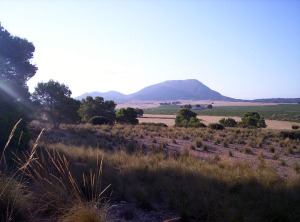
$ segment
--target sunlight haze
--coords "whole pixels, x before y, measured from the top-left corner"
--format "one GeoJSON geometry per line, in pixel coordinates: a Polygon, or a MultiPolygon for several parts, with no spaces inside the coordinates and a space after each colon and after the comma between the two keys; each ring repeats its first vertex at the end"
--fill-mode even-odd
{"type": "Polygon", "coordinates": [[[237,1],[172,1],[168,0],[162,1],[151,0],[147,1],[98,1],[94,0],[82,1],[61,0],[47,1],[30,0],[26,1],[16,0],[0,0],[0,22],[11,34],[27,39],[35,45],[34,61],[38,68],[37,73],[28,83],[31,92],[38,82],[46,82],[51,79],[64,83],[71,89],[73,97],[92,91],[104,92],[113,90],[126,94],[133,93],[147,86],[168,80],[196,79],[212,89],[226,96],[241,99],[274,98],[278,97],[287,98],[300,97],[300,1],[295,0],[237,1]]]}

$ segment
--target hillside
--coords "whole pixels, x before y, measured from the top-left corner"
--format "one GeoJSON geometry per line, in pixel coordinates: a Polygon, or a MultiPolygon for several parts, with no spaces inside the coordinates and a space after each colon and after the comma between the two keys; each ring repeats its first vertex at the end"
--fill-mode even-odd
{"type": "Polygon", "coordinates": [[[118,92],[112,91],[104,93],[96,92],[86,93],[76,98],[81,99],[87,96],[101,96],[107,100],[207,100],[230,101],[236,101],[235,99],[221,95],[220,93],[213,90],[208,87],[199,81],[194,79],[190,79],[186,80],[171,80],[156,84],[148,86],[135,93],[127,95],[118,92]]]}
{"type": "Polygon", "coordinates": [[[122,94],[122,93],[114,91],[102,92],[104,93],[100,92],[97,92],[96,91],[89,93],[85,93],[75,98],[79,100],[80,100],[87,97],[87,96],[96,97],[98,96],[101,97],[105,98],[105,100],[112,100],[117,101],[124,100],[126,97],[126,95],[122,94]]]}
{"type": "Polygon", "coordinates": [[[222,95],[218,92],[212,90],[199,81],[194,79],[190,79],[186,80],[173,80],[167,81],[146,87],[143,89],[137,92],[127,96],[128,99],[135,100],[219,100],[224,101],[222,100],[228,101],[235,100],[233,99],[222,95]]]}
{"type": "Polygon", "coordinates": [[[189,79],[185,80],[170,80],[160,83],[148,86],[144,88],[137,92],[127,95],[115,91],[101,92],[97,92],[85,93],[75,98],[80,100],[89,96],[95,97],[100,96],[107,100],[122,101],[126,100],[128,101],[139,100],[143,101],[152,100],[203,100],[226,101],[230,101],[234,102],[238,101],[251,102],[278,103],[300,103],[300,98],[270,98],[250,100],[244,100],[231,98],[223,95],[218,92],[211,89],[205,85],[201,82],[195,79],[189,79]]]}

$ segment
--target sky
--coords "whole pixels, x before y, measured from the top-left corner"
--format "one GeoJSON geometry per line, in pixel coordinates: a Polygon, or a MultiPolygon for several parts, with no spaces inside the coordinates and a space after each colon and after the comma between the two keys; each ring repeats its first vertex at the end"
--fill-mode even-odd
{"type": "Polygon", "coordinates": [[[30,0],[0,0],[0,21],[3,27],[13,35],[25,38],[34,44],[35,50],[33,62],[38,68],[36,75],[27,82],[31,93],[39,82],[46,82],[51,79],[69,85],[73,98],[87,92],[115,90],[125,94],[133,93],[147,86],[169,80],[197,79],[210,88],[226,96],[241,99],[274,98],[291,98],[300,97],[300,0],[211,0],[112,0],[108,1],[98,0],[54,0],[50,1],[30,0]]]}

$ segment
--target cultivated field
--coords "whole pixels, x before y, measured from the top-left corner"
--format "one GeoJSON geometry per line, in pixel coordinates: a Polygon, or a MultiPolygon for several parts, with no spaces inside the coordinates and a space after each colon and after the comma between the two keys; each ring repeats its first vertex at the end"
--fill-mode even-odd
{"type": "MultiPolygon", "coordinates": [[[[232,117],[242,117],[245,113],[249,111],[253,111],[257,112],[261,115],[267,120],[278,120],[283,121],[296,122],[300,123],[300,104],[283,104],[267,103],[235,102],[213,101],[178,101],[182,103],[178,105],[160,105],[161,102],[167,102],[165,101],[132,101],[130,102],[122,103],[118,104],[117,108],[126,107],[130,107],[139,108],[143,109],[145,114],[168,115],[176,115],[181,107],[181,106],[189,104],[194,105],[198,104],[204,106],[211,104],[213,105],[213,109],[193,110],[195,112],[204,119],[205,118],[201,116],[209,116],[232,117]]],[[[276,128],[283,123],[270,122],[269,125],[276,128]]]]}
{"type": "MultiPolygon", "coordinates": [[[[142,118],[139,118],[140,123],[145,122],[163,123],[169,126],[174,126],[175,122],[175,119],[176,115],[162,115],[144,114],[142,118]]],[[[292,125],[299,125],[300,127],[300,123],[296,122],[283,121],[273,120],[266,120],[267,128],[268,129],[278,129],[287,130],[292,129],[292,125]]],[[[221,118],[226,118],[229,116],[198,116],[200,115],[196,116],[206,125],[207,125],[211,123],[218,123],[221,118]]],[[[234,120],[239,121],[242,119],[239,117],[230,117],[236,119],[234,120]]]]}
{"type": "MultiPolygon", "coordinates": [[[[275,103],[266,103],[246,102],[232,102],[222,101],[202,100],[197,101],[193,100],[175,100],[181,103],[182,105],[187,104],[195,105],[198,104],[203,105],[214,104],[212,105],[218,107],[227,106],[266,106],[279,105],[275,103]]],[[[117,108],[123,108],[130,107],[147,109],[148,108],[156,108],[160,106],[160,103],[169,102],[175,102],[172,100],[170,101],[122,101],[118,102],[117,108]]]]}

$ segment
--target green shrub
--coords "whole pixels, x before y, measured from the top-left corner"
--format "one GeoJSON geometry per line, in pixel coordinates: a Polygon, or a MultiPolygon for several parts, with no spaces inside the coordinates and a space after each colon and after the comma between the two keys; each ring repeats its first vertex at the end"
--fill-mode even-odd
{"type": "Polygon", "coordinates": [[[299,125],[292,125],[292,129],[296,130],[299,129],[299,125]]]}
{"type": "Polygon", "coordinates": [[[242,117],[242,121],[241,121],[244,127],[250,127],[257,128],[255,127],[261,128],[265,128],[267,126],[263,117],[261,117],[259,113],[255,112],[248,112],[242,117]]]}
{"type": "Polygon", "coordinates": [[[151,126],[167,127],[169,126],[163,123],[159,123],[149,122],[143,122],[141,123],[140,124],[140,125],[151,126]]]}
{"type": "Polygon", "coordinates": [[[101,116],[94,116],[96,117],[92,117],[88,122],[94,125],[99,125],[108,124],[112,124],[112,123],[108,118],[101,116]]]}
{"type": "Polygon", "coordinates": [[[206,125],[200,122],[200,120],[196,117],[197,115],[198,114],[188,109],[184,108],[182,108],[177,115],[175,121],[175,126],[178,127],[193,127],[197,128],[202,127],[206,127],[206,125]]]}
{"type": "Polygon", "coordinates": [[[223,119],[219,120],[219,123],[223,125],[225,127],[236,127],[237,125],[237,121],[236,121],[232,118],[221,118],[223,119]]]}
{"type": "Polygon", "coordinates": [[[286,138],[292,139],[297,140],[295,139],[300,139],[300,131],[281,131],[280,134],[281,137],[286,138]]]}
{"type": "Polygon", "coordinates": [[[212,123],[207,126],[212,129],[221,130],[225,129],[225,128],[222,124],[216,123],[212,123]]]}

